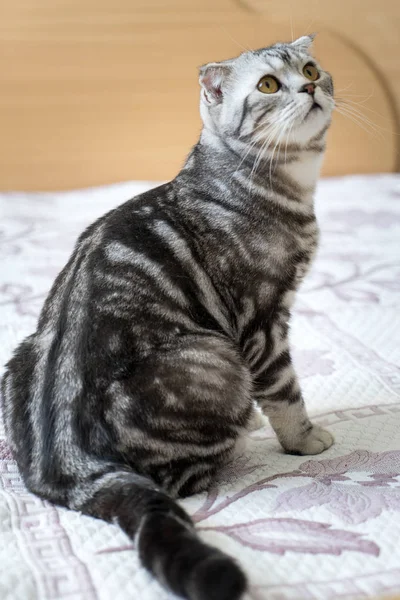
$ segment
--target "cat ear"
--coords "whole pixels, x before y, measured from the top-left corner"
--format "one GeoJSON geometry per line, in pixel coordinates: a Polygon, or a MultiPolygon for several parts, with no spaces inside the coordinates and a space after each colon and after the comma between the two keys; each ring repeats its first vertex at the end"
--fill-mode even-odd
{"type": "Polygon", "coordinates": [[[200,67],[199,81],[202,87],[202,96],[206,103],[210,105],[215,104],[220,104],[223,100],[225,84],[231,72],[231,67],[228,61],[221,63],[210,63],[200,67]]]}
{"type": "Polygon", "coordinates": [[[300,49],[306,51],[308,51],[313,41],[316,36],[316,33],[314,33],[309,35],[303,36],[295,40],[290,44],[298,49],[300,49]]]}

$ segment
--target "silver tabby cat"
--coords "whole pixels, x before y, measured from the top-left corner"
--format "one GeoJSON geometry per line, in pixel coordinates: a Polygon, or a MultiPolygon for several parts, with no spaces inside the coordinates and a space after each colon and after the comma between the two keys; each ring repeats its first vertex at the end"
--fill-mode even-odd
{"type": "Polygon", "coordinates": [[[331,446],[333,439],[330,433],[310,422],[289,353],[288,324],[294,294],[309,267],[317,247],[318,231],[313,208],[313,197],[334,104],[332,79],[308,53],[313,38],[306,36],[291,43],[281,43],[222,62],[208,64],[200,69],[202,134],[175,180],[132,199],[99,219],[82,234],[69,261],[55,281],[40,316],[36,332],[21,343],[8,364],[2,386],[5,421],[10,444],[27,487],[36,494],[55,503],[118,524],[135,541],[143,564],[169,589],[189,600],[237,600],[246,590],[246,578],[232,559],[200,541],[188,516],[173,498],[207,490],[217,470],[230,458],[239,439],[252,419],[255,403],[267,414],[283,448],[289,453],[316,454],[331,446]]]}

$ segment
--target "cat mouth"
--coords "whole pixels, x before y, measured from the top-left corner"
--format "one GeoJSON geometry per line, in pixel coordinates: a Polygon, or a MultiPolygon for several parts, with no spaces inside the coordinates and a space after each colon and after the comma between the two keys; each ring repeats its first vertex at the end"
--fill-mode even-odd
{"type": "Polygon", "coordinates": [[[322,107],[318,102],[314,101],[308,112],[306,116],[306,118],[313,112],[317,110],[322,110],[322,107]]]}

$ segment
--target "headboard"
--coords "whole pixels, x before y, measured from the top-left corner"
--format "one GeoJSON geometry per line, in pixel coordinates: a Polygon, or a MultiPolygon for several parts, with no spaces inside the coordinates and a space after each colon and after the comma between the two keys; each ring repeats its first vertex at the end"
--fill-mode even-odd
{"type": "Polygon", "coordinates": [[[9,0],[3,4],[0,26],[0,132],[0,190],[33,190],[66,189],[135,179],[148,180],[165,180],[175,175],[199,132],[197,67],[205,62],[227,58],[243,51],[317,30],[315,54],[333,75],[338,96],[348,98],[350,118],[335,114],[324,169],[324,175],[377,172],[398,170],[399,161],[398,144],[400,92],[400,3],[396,0],[328,0],[95,0],[9,0]],[[354,114],[356,109],[362,111],[367,122],[354,114]]]}

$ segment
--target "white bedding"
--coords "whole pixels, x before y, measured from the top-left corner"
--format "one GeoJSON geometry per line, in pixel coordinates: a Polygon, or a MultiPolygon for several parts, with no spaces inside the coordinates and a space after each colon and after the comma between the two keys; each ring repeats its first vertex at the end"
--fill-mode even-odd
{"type": "MultiPolygon", "coordinates": [[[[292,345],[309,411],[316,421],[329,427],[336,437],[336,444],[322,455],[309,458],[284,455],[268,427],[250,434],[244,454],[221,473],[213,491],[181,502],[193,516],[204,539],[236,557],[248,574],[251,586],[249,596],[252,600],[358,598],[388,595],[400,590],[400,200],[400,176],[385,175],[324,180],[318,188],[317,209],[323,236],[318,258],[298,297],[292,328],[292,345]]],[[[72,600],[162,600],[173,599],[139,565],[135,550],[119,528],[48,504],[25,492],[0,426],[0,599],[5,600],[67,599],[72,600]]],[[[146,183],[127,183],[106,188],[55,194],[0,194],[0,365],[4,364],[17,342],[34,329],[36,317],[54,277],[65,263],[77,234],[96,217],[147,187],[146,183]]]]}

